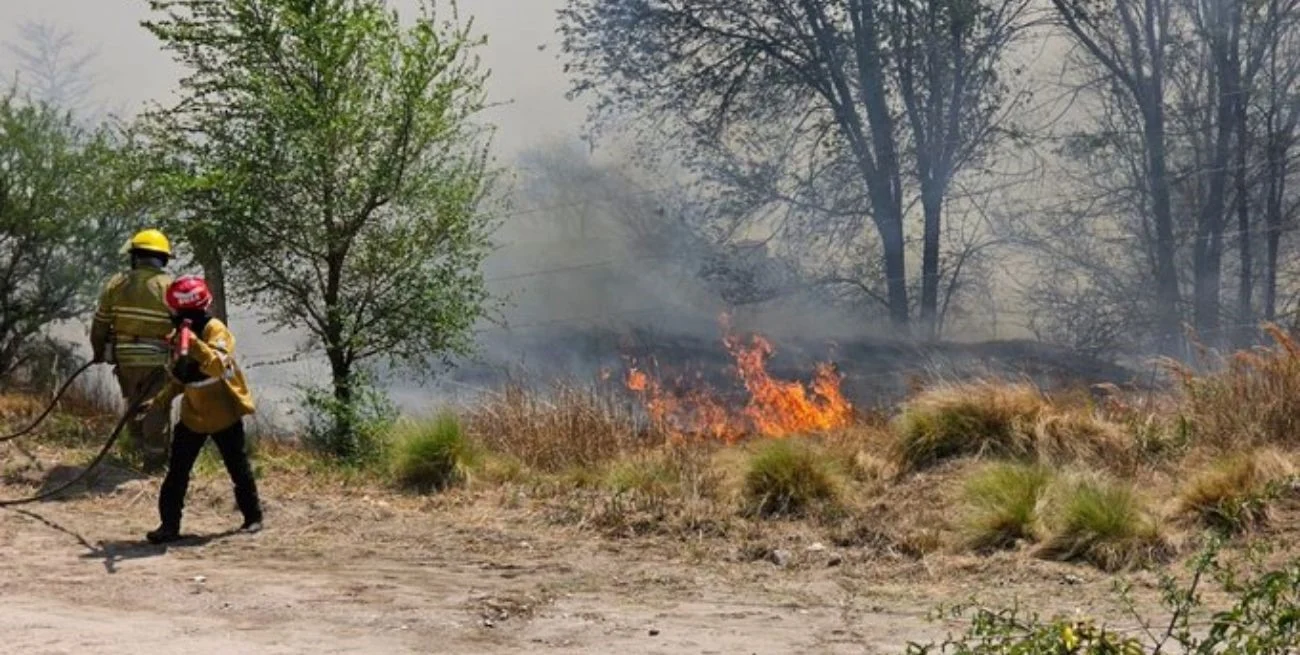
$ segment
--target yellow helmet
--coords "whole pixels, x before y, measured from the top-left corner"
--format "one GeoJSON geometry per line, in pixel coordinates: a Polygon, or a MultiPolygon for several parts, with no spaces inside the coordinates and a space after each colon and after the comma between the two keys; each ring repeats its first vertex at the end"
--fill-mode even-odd
{"type": "Polygon", "coordinates": [[[133,250],[142,250],[161,253],[170,257],[171,253],[170,243],[164,234],[156,229],[146,229],[135,234],[122,248],[122,253],[125,254],[133,250]]]}

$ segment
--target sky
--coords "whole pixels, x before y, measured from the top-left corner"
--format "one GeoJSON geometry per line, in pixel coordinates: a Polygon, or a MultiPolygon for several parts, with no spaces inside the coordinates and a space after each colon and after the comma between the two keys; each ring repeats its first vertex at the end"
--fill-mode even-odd
{"type": "MultiPolygon", "coordinates": [[[[476,32],[488,36],[488,43],[481,51],[484,65],[493,72],[488,84],[491,101],[507,105],[492,108],[486,116],[499,128],[495,138],[499,155],[507,161],[523,150],[556,140],[577,138],[586,109],[565,99],[566,80],[557,57],[556,12],[564,0],[459,0],[462,18],[473,17],[476,32]]],[[[18,36],[18,26],[27,21],[44,21],[82,37],[87,48],[98,52],[91,69],[97,74],[97,99],[111,107],[133,110],[150,100],[165,101],[170,99],[181,71],[139,22],[149,15],[147,0],[0,0],[0,39],[10,43],[18,36]]],[[[416,0],[396,0],[389,3],[405,15],[415,15],[416,0]]],[[[0,51],[0,60],[6,71],[13,70],[11,55],[0,51]]]]}

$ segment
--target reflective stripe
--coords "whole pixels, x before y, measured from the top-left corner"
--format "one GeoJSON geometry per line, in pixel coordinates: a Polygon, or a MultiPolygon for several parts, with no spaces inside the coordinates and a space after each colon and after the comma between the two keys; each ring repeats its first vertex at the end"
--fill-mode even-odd
{"type": "Polygon", "coordinates": [[[191,388],[200,388],[212,385],[222,381],[222,378],[208,378],[200,381],[186,384],[186,387],[191,388]]]}
{"type": "Polygon", "coordinates": [[[131,316],[140,316],[154,318],[163,318],[170,319],[170,313],[166,311],[146,308],[132,307],[115,307],[111,310],[117,314],[131,316]]]}
{"type": "Polygon", "coordinates": [[[162,354],[170,353],[170,346],[165,342],[159,343],[126,341],[124,342],[115,342],[115,349],[119,354],[124,353],[162,354]]]}

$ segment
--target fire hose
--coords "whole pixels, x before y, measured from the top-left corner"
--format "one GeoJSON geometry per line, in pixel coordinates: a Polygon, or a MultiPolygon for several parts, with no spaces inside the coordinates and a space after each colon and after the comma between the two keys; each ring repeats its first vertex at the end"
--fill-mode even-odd
{"type": "MultiPolygon", "coordinates": [[[[85,479],[99,465],[112,449],[125,426],[137,412],[140,404],[145,400],[145,396],[165,371],[160,369],[153,373],[130,401],[106,442],[91,462],[75,477],[62,485],[26,498],[7,500],[0,500],[0,507],[9,507],[33,503],[53,497],[85,479]]],[[[78,375],[88,368],[88,364],[76,373],[78,375]]],[[[37,423],[27,429],[29,431],[42,420],[38,418],[37,423]]],[[[56,396],[56,403],[51,403],[51,409],[57,402],[56,396]]],[[[69,385],[65,382],[65,389],[69,385]]],[[[48,408],[46,414],[50,413],[48,408]]]]}
{"type": "Polygon", "coordinates": [[[31,433],[46,419],[75,381],[96,362],[92,361],[86,363],[69,377],[46,408],[31,424],[12,434],[0,436],[0,443],[9,442],[31,433]]]}

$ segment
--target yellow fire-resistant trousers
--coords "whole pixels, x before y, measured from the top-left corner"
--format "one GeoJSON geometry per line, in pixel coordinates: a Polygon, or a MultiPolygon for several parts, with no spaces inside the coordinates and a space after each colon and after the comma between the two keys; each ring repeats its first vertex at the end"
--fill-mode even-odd
{"type": "MultiPolygon", "coordinates": [[[[166,404],[156,404],[142,417],[132,417],[127,424],[128,433],[134,446],[142,456],[146,469],[158,470],[167,462],[170,439],[170,407],[166,404]]],[[[151,399],[164,387],[168,378],[165,367],[125,366],[118,365],[115,370],[116,375],[124,400],[128,403],[151,399]]]]}

